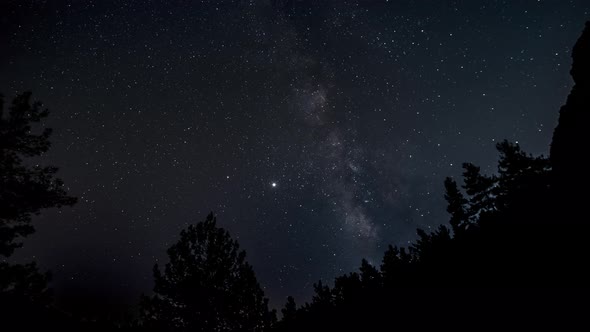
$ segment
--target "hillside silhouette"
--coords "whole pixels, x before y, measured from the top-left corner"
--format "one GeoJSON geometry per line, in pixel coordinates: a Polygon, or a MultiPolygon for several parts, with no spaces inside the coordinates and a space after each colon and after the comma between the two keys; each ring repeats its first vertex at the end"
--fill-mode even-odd
{"type": "Polygon", "coordinates": [[[555,130],[549,158],[533,156],[522,151],[518,145],[505,141],[496,145],[500,156],[496,175],[482,174],[479,167],[465,162],[462,183],[448,177],[445,181],[447,210],[450,215],[450,227],[443,225],[433,232],[417,229],[418,239],[407,248],[390,246],[384,255],[381,265],[375,268],[364,259],[358,271],[335,278],[331,288],[320,281],[315,286],[315,295],[311,302],[293,310],[293,300],[289,299],[283,310],[285,318],[276,326],[279,331],[366,329],[380,330],[384,327],[435,328],[459,326],[476,330],[506,327],[510,323],[522,328],[548,328],[551,324],[556,328],[574,327],[588,307],[584,300],[588,295],[589,228],[584,207],[588,199],[588,172],[585,152],[589,141],[586,128],[590,111],[590,21],[573,49],[571,74],[575,83],[565,105],[561,108],[558,125],[555,130]]]}

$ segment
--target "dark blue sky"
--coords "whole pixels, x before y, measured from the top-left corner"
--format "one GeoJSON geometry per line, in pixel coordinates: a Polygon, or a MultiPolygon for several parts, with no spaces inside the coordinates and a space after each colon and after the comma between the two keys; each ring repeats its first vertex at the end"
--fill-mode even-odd
{"type": "Polygon", "coordinates": [[[17,254],[19,260],[34,260],[54,273],[53,285],[61,302],[71,305],[93,299],[110,303],[135,304],[140,293],[152,290],[152,264],[165,260],[165,249],[176,241],[181,229],[215,211],[219,221],[242,244],[273,306],[281,305],[288,294],[300,301],[308,300],[314,282],[355,270],[363,256],[378,265],[387,244],[407,244],[417,227],[426,228],[447,222],[442,185],[445,176],[459,176],[462,161],[474,162],[489,172],[495,171],[495,143],[503,139],[519,142],[528,153],[546,154],[559,109],[572,84],[569,74],[571,48],[589,17],[589,1],[173,1],[60,1],[2,1],[0,8],[0,90],[9,99],[27,88],[53,112],[48,124],[55,129],[52,150],[41,160],[61,167],[60,175],[80,202],[73,208],[43,213],[36,221],[37,232],[17,254]]]}

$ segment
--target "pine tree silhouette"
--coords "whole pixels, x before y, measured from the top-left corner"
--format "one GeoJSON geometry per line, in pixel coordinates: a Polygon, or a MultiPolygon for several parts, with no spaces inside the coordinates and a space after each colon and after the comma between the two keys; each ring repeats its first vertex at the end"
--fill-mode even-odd
{"type": "Polygon", "coordinates": [[[286,303],[284,308],[281,310],[282,314],[282,321],[287,323],[288,324],[296,319],[296,313],[297,307],[295,301],[293,297],[289,296],[286,303]]]}
{"type": "MultiPolygon", "coordinates": [[[[67,195],[62,181],[55,177],[58,168],[51,166],[30,165],[25,158],[40,156],[50,148],[51,128],[45,128],[38,134],[34,133],[34,124],[41,124],[49,114],[48,109],[43,109],[40,102],[31,102],[31,92],[25,92],[15,97],[5,113],[3,96],[0,94],[0,256],[10,257],[17,248],[22,246],[21,240],[35,231],[31,224],[32,216],[40,213],[43,209],[73,205],[77,200],[67,195]]],[[[6,327],[16,323],[21,326],[42,325],[49,319],[40,317],[47,314],[51,298],[47,285],[49,274],[39,272],[35,263],[23,264],[11,264],[4,260],[0,265],[0,310],[5,318],[0,323],[6,327]]]]}
{"type": "Polygon", "coordinates": [[[10,256],[14,250],[23,245],[18,240],[34,232],[31,222],[32,215],[38,214],[42,209],[72,205],[76,202],[75,198],[68,196],[63,186],[63,181],[53,176],[57,171],[57,167],[49,166],[30,166],[25,163],[23,158],[39,156],[46,152],[50,146],[49,138],[52,132],[51,128],[44,128],[40,134],[33,134],[32,125],[42,122],[49,114],[48,109],[42,109],[42,104],[38,102],[31,103],[31,92],[26,92],[15,97],[5,116],[3,98],[0,94],[0,175],[0,241],[0,255],[10,256]]]}
{"type": "Polygon", "coordinates": [[[156,264],[154,268],[155,288],[155,296],[142,298],[141,315],[145,327],[160,331],[263,331],[273,323],[275,314],[268,310],[268,302],[256,279],[253,269],[246,261],[246,251],[240,251],[237,241],[232,240],[228,232],[216,226],[216,219],[211,213],[204,221],[190,226],[181,232],[179,242],[168,249],[169,261],[162,272],[156,264]]]}

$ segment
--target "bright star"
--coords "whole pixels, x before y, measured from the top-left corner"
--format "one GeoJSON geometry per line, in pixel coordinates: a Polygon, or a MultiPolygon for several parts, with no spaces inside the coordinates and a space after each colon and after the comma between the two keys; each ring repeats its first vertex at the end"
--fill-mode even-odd
{"type": "Polygon", "coordinates": [[[273,188],[276,187],[277,187],[277,183],[276,182],[272,182],[271,185],[273,188]]]}

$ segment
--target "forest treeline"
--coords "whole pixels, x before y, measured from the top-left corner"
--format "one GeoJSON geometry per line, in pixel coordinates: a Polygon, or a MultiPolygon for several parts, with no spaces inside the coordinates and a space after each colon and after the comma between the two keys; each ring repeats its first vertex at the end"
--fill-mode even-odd
{"type": "Polygon", "coordinates": [[[363,260],[358,271],[342,275],[330,283],[320,281],[314,285],[315,294],[309,302],[299,305],[290,296],[279,313],[271,309],[244,252],[226,230],[217,226],[214,214],[182,231],[178,242],[167,250],[169,263],[153,268],[154,288],[152,294],[141,296],[138,318],[126,321],[89,320],[62,312],[53,305],[48,273],[39,271],[35,264],[10,264],[6,258],[22,245],[22,239],[33,232],[32,217],[43,209],[73,205],[77,200],[67,194],[54,166],[30,166],[25,158],[40,155],[50,149],[50,129],[34,134],[33,126],[43,121],[49,114],[38,102],[32,102],[30,92],[17,95],[5,113],[3,98],[0,98],[0,256],[5,258],[0,264],[0,330],[10,327],[22,330],[47,329],[82,331],[126,330],[133,331],[308,331],[430,329],[461,325],[472,330],[552,327],[567,330],[588,312],[590,246],[590,228],[585,204],[589,202],[590,179],[587,154],[590,141],[587,129],[590,112],[590,25],[590,21],[573,48],[571,74],[575,84],[559,114],[548,157],[530,155],[508,140],[496,145],[499,155],[497,174],[483,174],[477,165],[464,163],[462,180],[447,178],[444,183],[449,221],[431,232],[417,229],[418,239],[407,247],[389,246],[378,266],[363,260]]]}

